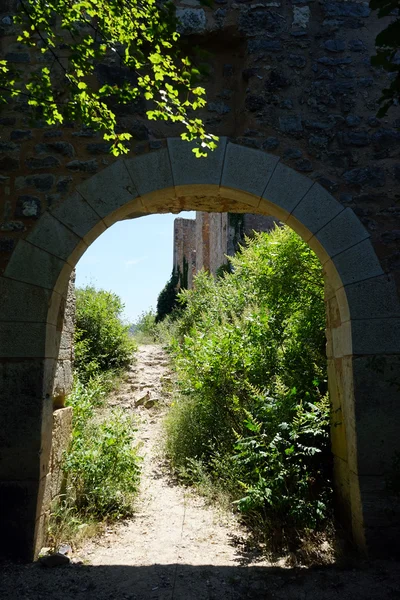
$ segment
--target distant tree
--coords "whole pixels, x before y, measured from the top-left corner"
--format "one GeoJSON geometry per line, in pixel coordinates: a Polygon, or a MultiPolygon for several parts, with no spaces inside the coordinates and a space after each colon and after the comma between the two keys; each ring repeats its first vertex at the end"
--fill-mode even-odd
{"type": "Polygon", "coordinates": [[[171,314],[177,305],[177,299],[179,283],[179,273],[177,270],[173,269],[172,273],[170,278],[160,293],[158,297],[157,303],[157,307],[156,322],[160,322],[169,314],[171,314]]]}
{"type": "Polygon", "coordinates": [[[69,120],[102,132],[105,140],[110,142],[111,150],[115,155],[128,152],[127,142],[131,136],[128,132],[118,132],[116,111],[112,108],[117,104],[131,104],[143,97],[153,105],[146,113],[149,119],[181,123],[185,130],[181,138],[199,142],[193,151],[199,156],[216,147],[216,136],[206,133],[201,119],[192,117],[192,112],[206,105],[204,88],[198,85],[199,71],[192,67],[189,59],[181,55],[178,44],[177,22],[173,3],[155,0],[19,0],[19,9],[15,21],[22,26],[18,41],[30,48],[36,59],[34,66],[19,73],[4,59],[0,60],[0,101],[7,103],[10,96],[24,96],[30,106],[50,125],[57,125],[69,120]],[[120,74],[122,82],[101,85],[93,75],[100,64],[105,62],[120,74]]]}
{"type": "Polygon", "coordinates": [[[393,75],[389,87],[382,90],[382,95],[379,101],[382,106],[378,112],[378,117],[384,117],[387,113],[389,108],[394,105],[398,105],[400,98],[400,0],[371,0],[369,5],[372,10],[378,10],[378,18],[393,16],[394,18],[387,27],[380,32],[376,38],[375,43],[377,54],[370,59],[373,66],[381,67],[386,71],[393,75]]]}

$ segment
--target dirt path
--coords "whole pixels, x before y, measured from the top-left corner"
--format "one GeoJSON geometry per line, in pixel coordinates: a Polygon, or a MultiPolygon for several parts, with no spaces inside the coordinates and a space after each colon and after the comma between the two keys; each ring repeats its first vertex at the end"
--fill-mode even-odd
{"type": "Polygon", "coordinates": [[[137,363],[131,368],[126,382],[110,400],[110,405],[121,407],[139,416],[138,436],[144,458],[141,489],[134,518],[108,531],[99,539],[87,544],[71,564],[63,568],[45,569],[36,564],[27,566],[5,565],[0,574],[0,599],[5,600],[65,600],[73,598],[80,600],[270,600],[386,600],[400,598],[400,564],[385,562],[362,563],[355,568],[320,567],[315,569],[285,568],[268,563],[235,542],[244,536],[234,517],[209,506],[203,500],[171,481],[164,466],[161,453],[162,419],[166,404],[163,386],[170,378],[166,356],[158,346],[140,346],[137,363]]]}

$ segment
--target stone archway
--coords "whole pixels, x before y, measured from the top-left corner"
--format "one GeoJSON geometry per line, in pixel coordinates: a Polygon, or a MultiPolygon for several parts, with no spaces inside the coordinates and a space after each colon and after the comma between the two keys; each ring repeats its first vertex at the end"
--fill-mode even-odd
{"type": "Polygon", "coordinates": [[[197,160],[187,144],[178,139],[169,139],[166,148],[131,159],[121,159],[78,186],[73,194],[44,213],[27,237],[19,241],[1,280],[1,336],[0,341],[4,411],[1,450],[0,492],[2,497],[1,520],[16,555],[31,559],[40,548],[43,519],[44,493],[51,445],[52,383],[59,348],[62,317],[68,278],[75,265],[91,242],[116,221],[156,213],[196,210],[215,212],[248,212],[273,215],[285,222],[304,238],[319,257],[324,267],[326,291],[329,387],[335,416],[332,434],[338,512],[347,524],[359,549],[377,554],[383,552],[390,540],[395,540],[400,528],[399,512],[387,493],[385,479],[399,446],[397,421],[400,411],[397,401],[398,391],[390,385],[400,361],[400,308],[394,284],[383,272],[365,229],[351,209],[342,207],[321,185],[283,165],[276,156],[221,140],[217,150],[206,159],[197,160]]]}

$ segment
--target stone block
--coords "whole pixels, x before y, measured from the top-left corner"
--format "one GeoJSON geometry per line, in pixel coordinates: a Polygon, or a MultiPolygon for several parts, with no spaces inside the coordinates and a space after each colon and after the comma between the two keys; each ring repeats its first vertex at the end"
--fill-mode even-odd
{"type": "Polygon", "coordinates": [[[337,513],[338,518],[340,523],[347,526],[351,524],[351,517],[352,511],[350,493],[349,470],[347,462],[338,456],[334,456],[333,470],[334,474],[334,490],[337,513]]]}
{"type": "Polygon", "coordinates": [[[86,244],[83,242],[79,236],[69,229],[49,212],[45,212],[35,227],[26,238],[28,242],[68,262],[74,266],[79,258],[87,248],[86,244]]]}
{"type": "Polygon", "coordinates": [[[56,372],[54,377],[53,390],[53,404],[60,408],[64,406],[66,396],[72,391],[73,383],[73,375],[72,362],[69,360],[58,360],[57,363],[56,372]]]}
{"type": "Polygon", "coordinates": [[[146,205],[146,201],[152,201],[155,197],[159,198],[175,196],[174,183],[169,155],[167,149],[163,149],[158,151],[136,157],[130,160],[126,160],[125,163],[128,171],[137,191],[142,198],[143,205],[146,205]]]}
{"type": "Polygon", "coordinates": [[[113,213],[123,206],[127,204],[137,197],[138,193],[126,168],[125,161],[119,160],[99,173],[78,186],[77,190],[98,215],[107,222],[106,219],[113,213]]]}
{"type": "Polygon", "coordinates": [[[279,157],[265,153],[261,151],[229,143],[227,147],[221,182],[222,194],[239,201],[243,201],[253,205],[258,206],[264,191],[279,160],[279,157]]]}
{"type": "Polygon", "coordinates": [[[339,326],[332,328],[332,346],[333,354],[334,358],[339,358],[352,355],[352,339],[350,322],[348,321],[339,326]]]}
{"type": "Polygon", "coordinates": [[[71,406],[54,411],[53,416],[52,442],[51,463],[51,473],[52,477],[51,486],[51,498],[53,499],[62,492],[62,488],[65,480],[65,475],[62,469],[64,452],[67,451],[71,441],[72,433],[72,420],[73,412],[71,406]]]}
{"type": "Polygon", "coordinates": [[[50,290],[41,287],[10,279],[0,277],[0,313],[2,321],[27,321],[32,322],[32,321],[44,323],[47,321],[51,294],[50,290]]]}
{"type": "Polygon", "coordinates": [[[400,330],[400,318],[388,318],[386,319],[378,318],[376,319],[358,319],[352,321],[352,335],[353,353],[356,355],[390,354],[398,352],[399,348],[400,330]]]}
{"type": "Polygon", "coordinates": [[[343,211],[343,206],[338,202],[319,184],[315,183],[293,210],[292,216],[298,220],[311,234],[315,234],[341,212],[343,211]]]}
{"type": "Polygon", "coordinates": [[[346,429],[345,427],[344,418],[341,410],[337,410],[332,416],[331,421],[330,435],[331,439],[332,452],[334,456],[340,458],[345,461],[347,461],[348,450],[347,449],[346,429]]]}
{"type": "Polygon", "coordinates": [[[53,156],[48,156],[41,158],[29,158],[25,161],[28,167],[35,170],[40,169],[49,169],[56,168],[61,166],[61,162],[57,158],[53,156]]]}
{"type": "Polygon", "coordinates": [[[77,235],[82,238],[88,239],[96,226],[100,225],[103,231],[106,229],[105,223],[101,223],[101,219],[99,215],[79,193],[75,192],[60,203],[50,208],[49,212],[77,235]]]}
{"type": "Polygon", "coordinates": [[[347,297],[351,319],[364,319],[373,318],[400,317],[400,304],[396,287],[394,280],[386,275],[384,275],[345,286],[343,290],[347,297]]]}
{"type": "Polygon", "coordinates": [[[395,526],[400,527],[400,498],[392,493],[388,490],[386,478],[383,476],[359,476],[360,493],[362,502],[365,523],[367,527],[385,528],[395,526]]]}
{"type": "Polygon", "coordinates": [[[15,481],[0,481],[0,496],[2,500],[2,509],[0,512],[0,529],[2,532],[2,538],[8,542],[0,547],[0,556],[4,556],[8,558],[16,558],[28,561],[33,560],[34,556],[36,516],[38,492],[41,482],[32,480],[21,481],[17,480],[15,481]]]}
{"type": "Polygon", "coordinates": [[[178,20],[178,24],[177,29],[179,33],[183,35],[200,34],[204,32],[206,28],[206,14],[204,9],[178,8],[176,12],[176,16],[178,20]]]}
{"type": "Polygon", "coordinates": [[[342,252],[369,237],[368,233],[354,213],[351,208],[347,208],[341,212],[331,221],[317,232],[316,237],[325,249],[328,255],[332,257],[342,252]]]}
{"type": "Polygon", "coordinates": [[[20,479],[24,477],[19,474],[21,469],[25,471],[27,463],[37,470],[31,470],[29,477],[39,476],[41,471],[38,466],[45,457],[40,451],[45,442],[41,432],[50,433],[53,408],[51,398],[52,379],[55,362],[29,358],[22,360],[1,361],[0,366],[0,382],[2,402],[0,406],[0,421],[2,425],[0,432],[0,443],[1,453],[5,460],[0,462],[0,479],[20,479]],[[6,473],[7,454],[14,453],[14,458],[22,448],[30,448],[29,454],[24,457],[25,464],[20,461],[12,460],[6,473]],[[49,422],[49,428],[41,428],[49,422]]]}
{"type": "Polygon", "coordinates": [[[337,290],[335,295],[339,310],[340,318],[341,322],[343,323],[350,320],[350,314],[349,301],[346,292],[345,288],[341,287],[341,288],[337,290]]]}
{"type": "Polygon", "coordinates": [[[357,440],[357,446],[356,469],[358,473],[366,475],[381,475],[393,471],[396,454],[400,453],[400,438],[399,433],[400,411],[399,395],[400,385],[400,355],[384,356],[361,356],[353,359],[353,369],[355,396],[355,413],[357,440]]]}
{"type": "Polygon", "coordinates": [[[215,195],[220,184],[226,146],[226,138],[221,137],[218,143],[218,148],[212,152],[209,150],[207,158],[196,158],[192,150],[196,146],[192,143],[188,143],[178,138],[168,138],[168,149],[171,162],[172,172],[177,195],[191,195],[196,188],[193,186],[198,186],[202,194],[209,195],[207,194],[215,195]]]}
{"type": "Polygon", "coordinates": [[[343,286],[370,278],[376,277],[384,273],[372,245],[369,239],[367,239],[340,253],[333,258],[333,264],[340,278],[343,286]]]}
{"type": "MultiPolygon", "coordinates": [[[[6,268],[5,273],[6,277],[49,289],[53,289],[65,264],[65,262],[53,255],[35,246],[24,240],[19,240],[16,248],[6,268]]],[[[29,306],[27,305],[24,312],[29,315],[29,306]]]]}
{"type": "Polygon", "coordinates": [[[1,342],[0,349],[0,356],[3,357],[23,358],[28,357],[45,357],[46,351],[46,323],[40,323],[14,322],[8,323],[4,322],[0,322],[0,338],[1,342]]]}
{"type": "Polygon", "coordinates": [[[23,195],[18,197],[18,198],[15,210],[15,217],[22,218],[31,218],[36,219],[40,217],[41,211],[41,201],[38,197],[30,195],[23,195]]]}
{"type": "Polygon", "coordinates": [[[92,159],[87,161],[75,160],[71,161],[66,164],[66,168],[72,171],[77,172],[96,173],[99,167],[98,163],[96,159],[92,159]]]}
{"type": "Polygon", "coordinates": [[[276,216],[280,218],[282,214],[286,215],[291,212],[309,190],[313,184],[312,180],[305,177],[282,163],[278,163],[266,188],[262,195],[263,198],[277,207],[277,212],[276,216]]]}

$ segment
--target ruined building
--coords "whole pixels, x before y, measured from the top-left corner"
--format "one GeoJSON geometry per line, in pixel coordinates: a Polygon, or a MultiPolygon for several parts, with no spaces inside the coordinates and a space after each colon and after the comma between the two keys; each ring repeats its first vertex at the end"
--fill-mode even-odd
{"type": "Polygon", "coordinates": [[[206,269],[215,275],[218,268],[227,263],[227,256],[233,256],[246,236],[251,236],[254,231],[270,231],[278,220],[273,217],[248,213],[242,214],[197,212],[195,219],[176,218],[174,224],[173,271],[179,275],[179,286],[191,290],[194,275],[202,269],[206,269]]]}

